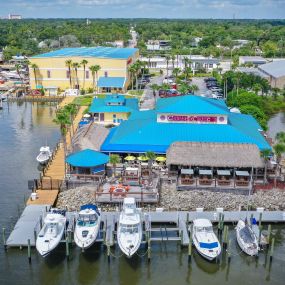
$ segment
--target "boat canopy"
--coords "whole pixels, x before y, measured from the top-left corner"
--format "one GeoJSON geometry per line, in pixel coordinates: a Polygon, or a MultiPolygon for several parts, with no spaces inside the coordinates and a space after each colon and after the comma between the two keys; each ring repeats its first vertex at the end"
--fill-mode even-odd
{"type": "Polygon", "coordinates": [[[213,249],[218,247],[218,245],[219,247],[218,242],[207,243],[201,242],[199,244],[200,248],[207,249],[213,249]]]}
{"type": "Polygon", "coordinates": [[[94,210],[98,215],[99,217],[100,215],[100,213],[97,206],[93,204],[84,204],[86,205],[82,205],[80,208],[80,212],[82,210],[91,209],[89,210],[94,210]]]}

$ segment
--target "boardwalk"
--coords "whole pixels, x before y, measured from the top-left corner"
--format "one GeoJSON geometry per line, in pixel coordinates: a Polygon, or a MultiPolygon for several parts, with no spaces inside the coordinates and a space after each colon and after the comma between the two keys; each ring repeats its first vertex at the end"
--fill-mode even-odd
{"type": "MultiPolygon", "coordinates": [[[[37,190],[38,198],[34,201],[28,201],[27,204],[38,204],[36,205],[46,204],[53,205],[57,198],[58,191],[55,194],[55,190],[58,190],[62,182],[65,177],[65,161],[64,146],[62,142],[61,142],[52,160],[48,165],[46,170],[41,180],[41,188],[46,190],[37,190]]],[[[76,129],[82,117],[83,113],[87,106],[81,106],[75,118],[73,123],[76,131],[76,129]]],[[[68,104],[72,103],[75,97],[69,96],[70,97],[65,97],[63,101],[59,104],[59,108],[61,108],[68,104]]],[[[70,148],[71,144],[71,139],[72,133],[68,132],[66,135],[66,140],[67,148],[70,148]]],[[[72,132],[72,127],[70,131],[72,132]]]]}

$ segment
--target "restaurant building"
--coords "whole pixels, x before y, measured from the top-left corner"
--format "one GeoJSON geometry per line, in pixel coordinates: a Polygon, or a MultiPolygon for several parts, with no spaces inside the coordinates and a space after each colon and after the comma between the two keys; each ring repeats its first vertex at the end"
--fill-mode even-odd
{"type": "Polygon", "coordinates": [[[93,87],[93,78],[95,81],[95,88],[98,88],[98,92],[125,92],[130,82],[130,75],[127,68],[138,59],[139,55],[138,49],[134,48],[95,47],[82,47],[78,48],[65,48],[34,56],[29,58],[30,64],[36,64],[37,69],[29,68],[31,89],[42,88],[49,90],[50,87],[63,89],[76,88],[76,89],[89,88],[93,87]],[[100,65],[100,70],[94,79],[90,68],[90,67],[95,65],[100,65]],[[67,60],[72,60],[73,63],[79,63],[80,65],[76,70],[72,67],[69,69],[66,63],[67,60]],[[85,67],[85,75],[84,72],[84,67],[81,63],[83,59],[88,61],[85,67]]]}

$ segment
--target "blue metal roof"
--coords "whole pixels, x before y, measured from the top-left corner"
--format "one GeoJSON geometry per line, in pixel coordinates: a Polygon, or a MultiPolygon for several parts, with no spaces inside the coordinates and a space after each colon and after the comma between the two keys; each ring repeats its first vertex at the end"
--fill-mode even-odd
{"type": "Polygon", "coordinates": [[[158,99],[156,109],[158,113],[166,113],[187,114],[213,114],[228,115],[229,111],[227,106],[223,100],[219,100],[215,99],[192,95],[188,94],[190,95],[183,96],[164,98],[158,99]]]}
{"type": "Polygon", "coordinates": [[[122,122],[120,126],[112,129],[101,147],[101,151],[106,152],[123,152],[128,153],[132,152],[143,153],[147,151],[152,151],[158,153],[165,153],[171,144],[178,141],[195,142],[237,143],[256,144],[260,150],[271,149],[270,146],[258,130],[261,128],[254,118],[250,115],[246,115],[233,113],[228,112],[229,122],[227,125],[223,124],[205,124],[157,123],[157,110],[151,110],[153,111],[133,112],[128,121],[122,122]]]}
{"type": "Polygon", "coordinates": [[[90,149],[86,149],[72,154],[67,157],[66,160],[67,163],[75,167],[85,167],[90,168],[88,167],[93,167],[105,164],[109,162],[109,156],[99,152],[90,149]]]}
{"type": "Polygon", "coordinates": [[[130,113],[135,111],[138,110],[138,99],[134,98],[126,98],[122,95],[115,94],[113,95],[108,95],[107,94],[105,98],[94,98],[92,103],[89,109],[89,112],[94,113],[130,113]],[[122,105],[114,105],[117,103],[122,103],[122,105]]]}
{"type": "Polygon", "coordinates": [[[102,58],[123,59],[127,59],[135,54],[138,50],[139,49],[133,48],[125,48],[103,47],[81,47],[79,48],[65,48],[45,53],[33,56],[32,58],[38,58],[61,57],[95,57],[102,58]]]}
{"type": "Polygon", "coordinates": [[[124,77],[100,77],[98,81],[98,87],[102,87],[117,88],[123,88],[125,84],[126,80],[126,78],[124,77]]]}

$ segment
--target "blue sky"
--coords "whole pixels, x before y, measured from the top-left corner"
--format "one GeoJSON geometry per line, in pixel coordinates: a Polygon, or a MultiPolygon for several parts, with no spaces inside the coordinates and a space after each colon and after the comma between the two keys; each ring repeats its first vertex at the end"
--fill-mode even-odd
{"type": "Polygon", "coordinates": [[[139,17],[146,18],[231,18],[235,15],[236,18],[265,18],[276,19],[285,18],[285,0],[228,0],[224,1],[212,0],[150,0],[146,1],[138,0],[0,0],[0,17],[6,16],[10,13],[19,14],[26,18],[121,18],[135,18],[139,17]]]}

